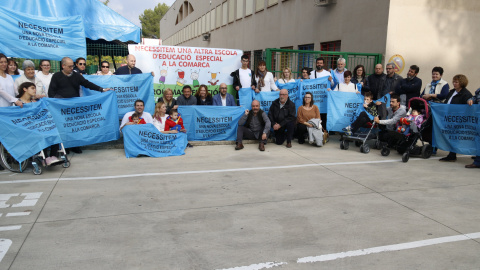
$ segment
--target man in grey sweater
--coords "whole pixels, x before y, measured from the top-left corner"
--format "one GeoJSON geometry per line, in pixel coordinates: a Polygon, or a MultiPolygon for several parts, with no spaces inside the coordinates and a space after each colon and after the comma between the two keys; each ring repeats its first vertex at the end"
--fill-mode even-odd
{"type": "Polygon", "coordinates": [[[240,150],[244,148],[242,142],[243,138],[248,139],[252,139],[259,140],[259,151],[265,151],[265,146],[271,126],[271,122],[266,113],[260,109],[260,104],[258,100],[254,100],[251,105],[253,109],[250,111],[245,109],[245,113],[238,122],[237,137],[235,150],[240,150]]]}

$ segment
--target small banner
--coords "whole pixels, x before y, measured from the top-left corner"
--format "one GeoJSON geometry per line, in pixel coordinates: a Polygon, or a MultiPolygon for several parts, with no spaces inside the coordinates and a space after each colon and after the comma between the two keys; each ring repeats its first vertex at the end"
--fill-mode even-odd
{"type": "Polygon", "coordinates": [[[270,108],[273,101],[279,98],[279,91],[275,91],[273,92],[264,92],[256,93],[254,99],[259,101],[260,103],[260,107],[264,112],[268,114],[270,108]]]}
{"type": "MultiPolygon", "coordinates": [[[[99,76],[93,75],[85,75],[84,77],[91,82],[98,85],[103,85],[108,88],[110,88],[117,94],[118,114],[119,119],[122,119],[125,114],[126,113],[134,110],[134,102],[138,99],[143,100],[145,105],[144,111],[153,115],[155,106],[154,94],[152,90],[153,88],[153,76],[149,73],[143,73],[145,74],[125,75],[120,76],[112,75],[99,76]]],[[[82,86],[85,96],[97,95],[102,93],[98,91],[91,90],[82,86]]]]}
{"type": "Polygon", "coordinates": [[[0,108],[0,124],[2,128],[0,128],[0,141],[12,156],[19,162],[26,160],[49,146],[56,144],[61,143],[61,139],[52,116],[48,110],[46,104],[42,98],[41,101],[36,103],[24,104],[23,108],[19,107],[4,107],[0,108]]]}
{"type": "Polygon", "coordinates": [[[46,99],[48,108],[53,117],[64,146],[68,148],[89,145],[119,139],[119,124],[116,94],[111,90],[100,95],[96,95],[85,97],[79,97],[64,99],[50,98],[46,99]]]}
{"type": "Polygon", "coordinates": [[[296,82],[291,82],[284,84],[279,83],[278,79],[276,82],[276,86],[277,86],[279,90],[284,89],[288,90],[290,100],[295,103],[297,103],[298,83],[299,85],[300,80],[294,81],[296,82]]]}
{"type": "Polygon", "coordinates": [[[372,101],[375,103],[379,101],[386,104],[386,107],[389,108],[390,106],[390,94],[387,94],[381,98],[377,100],[372,101]]]}
{"type": "Polygon", "coordinates": [[[124,144],[125,153],[127,158],[134,157],[138,157],[139,155],[143,155],[153,157],[163,157],[184,155],[187,142],[187,136],[185,133],[167,134],[161,134],[156,127],[151,124],[143,124],[139,125],[128,125],[123,128],[124,144]]]}
{"type": "Polygon", "coordinates": [[[245,111],[245,108],[241,107],[225,106],[227,107],[219,106],[179,106],[179,112],[182,116],[185,127],[187,131],[188,140],[195,141],[212,141],[235,140],[238,122],[245,111]]]}
{"type": "Polygon", "coordinates": [[[363,97],[359,94],[348,92],[328,91],[328,101],[327,124],[327,130],[332,131],[337,131],[341,132],[343,127],[344,128],[351,124],[355,120],[358,115],[357,111],[361,108],[363,108],[363,104],[364,102],[363,97]]]}
{"type": "Polygon", "coordinates": [[[246,109],[251,109],[251,102],[253,101],[255,94],[254,90],[251,89],[253,88],[242,88],[238,90],[239,98],[239,105],[246,109]]]}
{"type": "Polygon", "coordinates": [[[433,146],[443,150],[461,154],[480,156],[480,137],[479,133],[480,127],[479,123],[480,113],[480,106],[476,105],[468,106],[470,105],[449,104],[431,103],[433,122],[433,146]]]}
{"type": "Polygon", "coordinates": [[[86,57],[86,39],[84,29],[84,24],[81,16],[61,17],[43,17],[30,15],[5,8],[0,8],[0,23],[1,27],[0,52],[10,57],[17,57],[35,59],[41,59],[60,60],[66,56],[75,59],[79,57],[86,57]]]}
{"type": "Polygon", "coordinates": [[[331,88],[330,80],[329,82],[328,77],[323,77],[315,79],[308,79],[298,82],[298,92],[296,98],[296,108],[302,106],[304,96],[306,92],[312,93],[315,105],[320,109],[320,113],[327,113],[328,108],[328,104],[327,89],[331,88]]]}

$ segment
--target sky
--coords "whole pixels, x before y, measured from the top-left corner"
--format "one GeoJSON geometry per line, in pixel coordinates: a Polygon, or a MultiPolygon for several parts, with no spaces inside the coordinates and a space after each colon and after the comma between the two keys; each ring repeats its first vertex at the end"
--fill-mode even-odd
{"type": "Polygon", "coordinates": [[[109,0],[108,7],[115,11],[136,25],[142,27],[139,20],[139,16],[147,9],[153,9],[160,3],[164,3],[170,6],[176,1],[174,0],[116,0],[109,0]]]}

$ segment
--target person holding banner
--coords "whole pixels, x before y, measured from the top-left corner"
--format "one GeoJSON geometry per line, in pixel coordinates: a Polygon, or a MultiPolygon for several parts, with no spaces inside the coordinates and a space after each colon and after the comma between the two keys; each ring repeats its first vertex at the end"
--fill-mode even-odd
{"type": "Polygon", "coordinates": [[[198,90],[195,94],[195,97],[197,101],[197,104],[195,105],[213,105],[213,102],[212,97],[206,85],[202,84],[203,85],[200,85],[198,90]]]}
{"type": "MultiPolygon", "coordinates": [[[[335,69],[331,72],[333,76],[336,79],[337,85],[344,82],[344,78],[345,78],[344,72],[348,70],[346,69],[345,68],[346,62],[345,58],[340,57],[337,61],[337,68],[335,69]]],[[[335,88],[335,86],[332,86],[332,88],[335,88]]]]}
{"type": "Polygon", "coordinates": [[[7,66],[8,61],[6,56],[0,53],[0,107],[9,107],[14,103],[18,106],[22,107],[24,103],[20,102],[15,96],[19,93],[16,88],[15,90],[13,78],[7,72],[8,67],[7,66]]]}
{"type": "Polygon", "coordinates": [[[287,143],[286,148],[291,148],[292,146],[291,142],[293,138],[294,131],[296,118],[295,116],[296,112],[295,104],[289,99],[288,94],[288,90],[282,89],[280,92],[280,97],[272,102],[269,110],[268,115],[273,126],[276,141],[274,142],[278,145],[282,145],[286,139],[287,143]]]}
{"type": "Polygon", "coordinates": [[[301,75],[299,79],[303,81],[305,79],[310,79],[310,77],[311,69],[307,67],[303,67],[301,70],[301,75]]]}
{"type": "Polygon", "coordinates": [[[31,82],[35,84],[36,86],[36,99],[40,99],[41,98],[46,97],[46,92],[43,83],[40,79],[35,76],[35,67],[34,63],[30,60],[25,60],[22,65],[23,71],[24,69],[24,74],[15,80],[15,88],[18,89],[21,84],[25,82],[31,82]]]}
{"type": "Polygon", "coordinates": [[[160,97],[157,102],[161,102],[165,103],[166,107],[166,114],[170,114],[171,109],[177,109],[178,107],[177,102],[176,104],[176,99],[173,98],[173,92],[170,88],[166,88],[163,93],[163,97],[160,97]]]}
{"type": "Polygon", "coordinates": [[[96,75],[113,75],[113,74],[109,69],[109,62],[107,61],[102,61],[101,64],[101,70],[97,71],[96,75]]]}
{"type": "Polygon", "coordinates": [[[364,127],[367,123],[371,123],[372,121],[369,116],[375,117],[378,115],[376,106],[373,102],[373,96],[370,92],[366,92],[364,95],[364,102],[363,106],[364,110],[360,113],[352,124],[341,130],[345,131],[346,135],[350,136],[355,133],[359,128],[364,127]]]}
{"type": "MultiPolygon", "coordinates": [[[[119,67],[114,73],[116,75],[126,75],[137,74],[141,74],[143,73],[140,69],[135,66],[136,64],[136,59],[134,55],[130,54],[126,56],[127,65],[119,67]]],[[[153,77],[154,76],[154,72],[152,71],[151,73],[153,77]]]]}
{"type": "Polygon", "coordinates": [[[311,92],[306,92],[303,99],[303,105],[298,108],[297,115],[297,132],[296,134],[299,144],[305,144],[305,135],[308,134],[308,127],[313,127],[308,121],[312,119],[320,119],[320,112],[318,106],[314,105],[314,101],[313,96],[311,92]]]}
{"type": "Polygon", "coordinates": [[[443,73],[444,71],[442,67],[434,67],[432,70],[432,82],[428,84],[420,95],[424,99],[428,101],[443,102],[445,98],[448,94],[450,89],[448,83],[442,79],[443,73]]]}
{"type": "Polygon", "coordinates": [[[242,64],[241,68],[231,73],[230,76],[233,77],[233,81],[232,85],[235,90],[237,91],[236,98],[237,100],[239,97],[238,91],[242,88],[246,88],[251,87],[253,91],[254,90],[256,89],[257,84],[252,72],[248,67],[249,63],[249,59],[248,55],[242,55],[241,58],[241,64],[242,64]]]}
{"type": "Polygon", "coordinates": [[[276,81],[280,84],[286,84],[290,82],[295,82],[295,79],[292,78],[292,73],[290,68],[289,67],[285,67],[283,70],[283,72],[281,74],[281,79],[280,79],[276,81]]]}
{"type": "Polygon", "coordinates": [[[73,71],[78,73],[82,75],[87,75],[86,68],[86,59],[82,57],[78,57],[75,62],[75,66],[73,71]]]}
{"type": "Polygon", "coordinates": [[[274,79],[273,74],[266,69],[266,62],[262,60],[260,60],[257,66],[255,73],[255,80],[257,84],[257,88],[255,90],[256,93],[262,92],[266,92],[277,91],[279,90],[275,83],[274,79]]]}
{"type": "MultiPolygon", "coordinates": [[[[471,106],[474,104],[480,104],[480,88],[476,90],[474,95],[467,101],[467,104],[471,106]]],[[[473,163],[468,165],[465,165],[465,168],[480,168],[480,156],[476,156],[473,163]]]]}
{"type": "MultiPolygon", "coordinates": [[[[134,102],[134,106],[135,110],[127,113],[124,116],[120,125],[120,131],[122,130],[125,125],[130,125],[135,124],[131,121],[131,117],[134,113],[138,113],[139,117],[144,119],[146,123],[154,124],[154,122],[151,114],[147,112],[144,112],[144,101],[139,99],[134,102]]],[[[157,107],[158,106],[154,107],[157,108],[157,107]]],[[[157,109],[154,110],[157,111],[157,109]]],[[[159,104],[158,102],[157,105],[159,104]]]]}
{"type": "MultiPolygon", "coordinates": [[[[378,63],[375,67],[375,73],[368,76],[366,82],[361,90],[362,94],[366,92],[371,92],[373,96],[374,100],[381,99],[384,95],[386,76],[383,72],[383,65],[378,63]]],[[[377,110],[380,118],[383,119],[387,116],[386,105],[380,102],[376,102],[377,110]]]]}
{"type": "Polygon", "coordinates": [[[48,91],[51,80],[51,79],[53,75],[54,74],[50,73],[51,65],[50,61],[45,59],[41,60],[40,61],[38,72],[36,72],[36,77],[42,81],[45,91],[48,91]]]}
{"type": "Polygon", "coordinates": [[[351,82],[352,74],[350,71],[347,70],[343,72],[344,80],[344,82],[341,82],[336,86],[335,91],[346,92],[350,92],[360,94],[360,93],[357,88],[357,84],[355,84],[351,82]]]}
{"type": "Polygon", "coordinates": [[[354,68],[353,72],[353,76],[351,80],[351,82],[357,84],[357,88],[361,88],[360,89],[363,87],[366,80],[366,76],[365,67],[362,65],[358,65],[354,68]],[[362,85],[360,86],[362,87],[358,87],[358,84],[362,85]]]}
{"type": "Polygon", "coordinates": [[[236,106],[234,97],[231,94],[227,93],[227,86],[225,83],[221,83],[219,87],[220,92],[216,95],[213,98],[213,105],[216,106],[236,106]]]}
{"type": "MultiPolygon", "coordinates": [[[[468,80],[466,76],[462,74],[458,74],[453,77],[453,85],[454,89],[450,90],[445,100],[445,104],[467,104],[468,100],[472,98],[472,94],[466,87],[468,84],[468,80]]],[[[439,161],[446,162],[455,162],[457,158],[456,157],[456,153],[452,152],[448,152],[450,153],[445,157],[440,159],[439,161]]]]}
{"type": "MultiPolygon", "coordinates": [[[[166,125],[167,119],[169,115],[166,114],[166,105],[162,102],[158,102],[155,107],[155,111],[153,116],[153,120],[152,124],[157,128],[159,132],[168,134],[169,133],[178,133],[178,131],[176,130],[171,130],[165,131],[166,129],[166,125]]],[[[179,131],[186,132],[186,131],[187,130],[183,129],[179,131]]]]}
{"type": "Polygon", "coordinates": [[[238,123],[237,135],[236,144],[235,150],[240,150],[244,148],[242,143],[243,139],[259,140],[259,151],[265,151],[265,146],[271,127],[271,122],[269,118],[265,112],[260,109],[260,102],[257,100],[253,100],[251,104],[252,110],[245,110],[245,114],[241,117],[238,123]]]}
{"type": "Polygon", "coordinates": [[[324,77],[329,77],[329,81],[333,84],[334,84],[334,81],[331,73],[323,68],[324,64],[324,58],[322,57],[318,57],[316,60],[316,70],[310,73],[310,79],[314,79],[324,77]]]}
{"type": "Polygon", "coordinates": [[[87,80],[79,73],[73,71],[74,66],[72,58],[66,57],[61,59],[62,70],[55,73],[52,77],[48,92],[48,96],[51,98],[65,98],[80,97],[80,86],[83,86],[87,88],[101,92],[109,91],[109,88],[103,88],[87,80]]]}
{"type": "Polygon", "coordinates": [[[402,105],[408,106],[408,103],[411,98],[420,96],[421,87],[422,85],[422,81],[421,79],[417,77],[419,72],[419,67],[416,65],[411,65],[407,74],[407,78],[403,79],[400,83],[399,87],[396,89],[396,93],[401,97],[402,101],[402,105]]]}
{"type": "Polygon", "coordinates": [[[23,71],[18,69],[18,65],[14,59],[12,58],[8,60],[8,67],[7,74],[11,75],[22,75],[23,73],[23,71]]]}
{"type": "MultiPolygon", "coordinates": [[[[401,101],[399,95],[393,94],[390,99],[390,106],[387,110],[387,119],[381,120],[380,121],[379,116],[374,117],[374,122],[378,124],[386,126],[386,130],[394,131],[397,123],[401,118],[406,117],[406,111],[405,106],[401,105],[401,101]]],[[[388,134],[385,130],[379,131],[379,137],[380,141],[384,142],[388,142],[388,134]]]]}

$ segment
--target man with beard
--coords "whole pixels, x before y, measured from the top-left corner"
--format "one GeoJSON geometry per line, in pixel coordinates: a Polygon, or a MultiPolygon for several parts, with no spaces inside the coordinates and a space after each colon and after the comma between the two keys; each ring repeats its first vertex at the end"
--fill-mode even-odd
{"type": "Polygon", "coordinates": [[[251,104],[252,110],[245,110],[245,114],[241,118],[238,123],[237,135],[236,144],[235,150],[240,150],[244,148],[242,141],[244,139],[252,139],[259,140],[259,150],[264,151],[268,136],[271,126],[271,122],[269,118],[265,112],[260,109],[260,104],[258,100],[253,100],[251,104]]]}
{"type": "Polygon", "coordinates": [[[274,100],[271,105],[269,111],[268,116],[273,126],[275,137],[275,143],[278,145],[282,145],[286,139],[287,143],[286,147],[291,149],[292,145],[291,142],[293,138],[294,130],[296,119],[296,108],[294,103],[289,99],[287,89],[280,90],[280,95],[279,99],[274,100]]]}
{"type": "Polygon", "coordinates": [[[401,101],[401,105],[407,106],[410,99],[414,97],[419,97],[421,89],[422,84],[422,80],[416,76],[419,74],[419,67],[416,65],[411,65],[407,74],[407,78],[402,80],[400,83],[399,88],[396,89],[396,94],[400,95],[401,101]]]}
{"type": "MultiPolygon", "coordinates": [[[[324,64],[324,58],[320,57],[316,59],[316,70],[312,70],[310,73],[310,79],[314,79],[328,76],[331,84],[331,89],[335,89],[333,88],[335,85],[331,73],[323,68],[324,64]]],[[[327,115],[326,113],[322,113],[320,114],[321,118],[321,121],[323,129],[326,129],[327,121],[327,115]]]]}
{"type": "Polygon", "coordinates": [[[219,88],[220,92],[220,93],[214,96],[213,99],[213,105],[216,106],[236,106],[234,97],[231,94],[227,93],[227,86],[225,83],[221,83],[219,88]]]}

